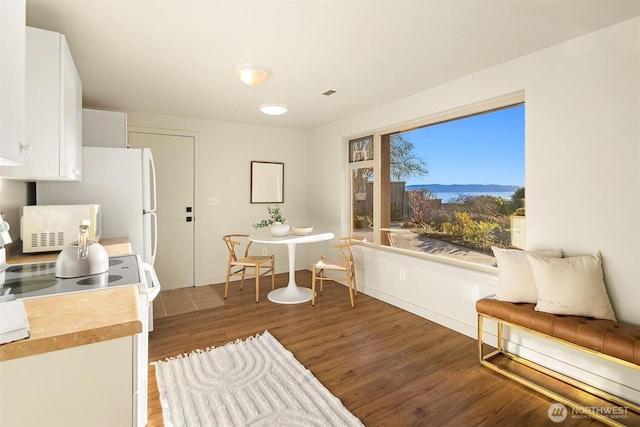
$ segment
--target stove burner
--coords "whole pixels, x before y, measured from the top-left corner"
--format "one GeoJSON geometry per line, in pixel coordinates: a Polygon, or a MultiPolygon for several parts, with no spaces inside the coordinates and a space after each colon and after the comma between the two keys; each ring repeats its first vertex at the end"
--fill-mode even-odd
{"type": "Polygon", "coordinates": [[[76,282],[77,285],[81,285],[85,286],[88,285],[92,286],[99,285],[105,285],[109,283],[115,282],[122,279],[124,276],[116,275],[109,275],[105,278],[103,274],[87,277],[76,282]]]}
{"type": "Polygon", "coordinates": [[[0,286],[0,295],[4,295],[11,294],[18,295],[23,293],[39,291],[56,285],[55,281],[52,282],[49,278],[45,277],[40,279],[36,277],[32,277],[25,280],[19,279],[9,280],[0,286]]]}
{"type": "Polygon", "coordinates": [[[0,273],[0,295],[14,294],[18,298],[31,298],[59,294],[71,293],[118,286],[138,285],[142,283],[139,273],[137,257],[132,254],[109,259],[110,265],[109,270],[103,273],[90,276],[85,276],[73,278],[56,278],[55,273],[56,262],[51,261],[13,265],[8,266],[6,270],[0,273]]]}
{"type": "Polygon", "coordinates": [[[55,268],[56,262],[44,262],[42,263],[25,264],[19,265],[9,266],[6,270],[6,272],[15,273],[36,273],[45,272],[51,269],[55,268]]]}

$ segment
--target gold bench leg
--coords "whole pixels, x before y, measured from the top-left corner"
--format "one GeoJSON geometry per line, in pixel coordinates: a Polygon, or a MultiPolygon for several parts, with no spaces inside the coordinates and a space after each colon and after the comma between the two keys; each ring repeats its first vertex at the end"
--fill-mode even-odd
{"type": "MultiPolygon", "coordinates": [[[[499,319],[487,316],[486,317],[497,322],[498,328],[498,337],[497,350],[484,355],[483,340],[483,314],[478,313],[478,358],[481,365],[536,391],[569,407],[580,411],[580,415],[587,415],[609,426],[625,426],[613,419],[592,410],[580,404],[495,364],[490,361],[496,356],[502,355],[515,362],[547,375],[557,380],[562,381],[591,394],[632,411],[640,413],[640,406],[619,397],[593,387],[555,371],[505,351],[503,343],[503,330],[505,323],[499,319]]],[[[507,324],[508,326],[527,331],[515,325],[507,324]]]]}

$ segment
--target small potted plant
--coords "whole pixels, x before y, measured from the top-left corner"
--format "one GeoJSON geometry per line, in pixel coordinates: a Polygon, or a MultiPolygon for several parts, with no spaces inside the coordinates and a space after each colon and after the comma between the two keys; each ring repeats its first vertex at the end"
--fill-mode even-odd
{"type": "Polygon", "coordinates": [[[368,220],[366,216],[362,215],[356,215],[354,220],[353,221],[353,228],[356,229],[361,229],[365,228],[368,224],[368,220]]]}
{"type": "Polygon", "coordinates": [[[269,227],[272,234],[276,236],[284,236],[288,234],[290,230],[290,226],[288,225],[286,220],[283,216],[280,210],[280,206],[268,206],[267,210],[269,214],[269,218],[260,221],[252,226],[257,229],[269,227]]]}

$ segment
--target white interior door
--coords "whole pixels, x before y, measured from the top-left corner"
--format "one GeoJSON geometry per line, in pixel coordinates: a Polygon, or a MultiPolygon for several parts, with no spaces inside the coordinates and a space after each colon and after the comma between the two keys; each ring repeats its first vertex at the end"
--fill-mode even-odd
{"type": "Polygon", "coordinates": [[[150,148],[155,162],[157,185],[157,199],[158,245],[154,267],[163,290],[194,286],[194,221],[195,217],[194,196],[194,138],[190,136],[181,136],[129,131],[129,143],[132,148],[150,148]]]}

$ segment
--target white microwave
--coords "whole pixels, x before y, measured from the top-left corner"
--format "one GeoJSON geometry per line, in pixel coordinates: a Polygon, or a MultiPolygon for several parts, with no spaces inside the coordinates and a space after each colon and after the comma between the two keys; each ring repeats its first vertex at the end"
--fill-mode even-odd
{"type": "Polygon", "coordinates": [[[86,205],[42,205],[24,206],[21,221],[21,237],[23,244],[23,253],[58,251],[78,240],[80,222],[86,218],[91,222],[88,235],[89,240],[99,241],[102,233],[102,212],[99,204],[88,204],[86,205]]]}

